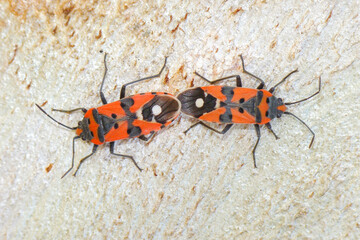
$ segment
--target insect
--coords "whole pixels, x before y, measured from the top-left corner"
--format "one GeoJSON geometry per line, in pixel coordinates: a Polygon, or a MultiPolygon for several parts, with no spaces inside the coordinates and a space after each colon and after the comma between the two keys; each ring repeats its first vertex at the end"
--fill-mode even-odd
{"type": "Polygon", "coordinates": [[[69,114],[79,110],[83,111],[84,115],[83,119],[79,121],[77,127],[70,127],[54,119],[37,104],[36,105],[43,113],[58,124],[71,130],[76,130],[76,135],[73,139],[73,147],[72,162],[71,166],[68,170],[62,177],[66,176],[74,167],[75,144],[75,140],[80,138],[85,141],[88,141],[94,144],[90,154],[81,159],[74,174],[75,177],[82,163],[95,153],[99,145],[110,142],[110,154],[130,159],[140,171],[142,170],[131,155],[118,154],[114,152],[114,141],[130,138],[138,138],[147,142],[154,134],[154,133],[167,126],[176,119],[180,112],[180,103],[178,99],[171,94],[163,92],[152,92],[142,93],[127,97],[125,97],[126,86],[146,80],[159,77],[165,68],[167,57],[163,66],[158,74],[133,81],[123,85],[120,94],[120,100],[110,103],[108,103],[103,93],[103,87],[105,80],[107,71],[106,58],[107,54],[105,52],[104,57],[105,70],[100,89],[100,97],[103,104],[101,107],[87,109],[79,108],[68,110],[51,109],[54,111],[63,112],[69,114]]]}
{"type": "Polygon", "coordinates": [[[192,88],[179,93],[177,97],[181,103],[181,112],[194,118],[201,120],[190,127],[184,132],[185,134],[191,129],[199,124],[219,134],[225,134],[235,123],[250,124],[254,124],[257,136],[257,140],[252,152],[255,169],[256,167],[256,161],[255,152],[261,137],[260,130],[260,125],[265,125],[277,140],[279,138],[272,129],[270,121],[275,118],[279,118],[284,114],[292,116],[306,126],[313,136],[309,146],[309,149],[312,145],[315,137],[315,134],[305,122],[293,114],[287,111],[287,105],[296,104],[307,100],[313,97],[319,93],[321,89],[321,78],[319,78],[319,87],[317,92],[308,97],[295,102],[289,102],[283,103],[283,100],[274,96],[273,93],[277,87],[285,81],[289,77],[298,70],[292,71],[273,87],[268,90],[263,89],[265,85],[263,80],[249,72],[245,70],[243,57],[240,55],[242,63],[243,72],[257,79],[260,83],[257,89],[243,88],[240,75],[233,75],[211,81],[195,72],[197,76],[211,84],[224,80],[232,78],[236,78],[236,87],[214,85],[201,87],[192,88]],[[204,122],[222,123],[227,125],[220,131],[215,129],[205,124],[204,122]]]}

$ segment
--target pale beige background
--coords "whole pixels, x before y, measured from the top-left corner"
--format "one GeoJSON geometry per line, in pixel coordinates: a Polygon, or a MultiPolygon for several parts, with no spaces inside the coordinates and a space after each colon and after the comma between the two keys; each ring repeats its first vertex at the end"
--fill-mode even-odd
{"type": "MultiPolygon", "coordinates": [[[[68,1],[55,2],[11,0],[0,4],[1,53],[0,78],[0,137],[0,239],[7,239],[281,239],[310,238],[338,239],[343,238],[354,239],[360,237],[360,190],[359,137],[360,31],[359,0],[339,1],[282,0],[274,1],[177,1],[68,1]],[[77,177],[60,178],[70,165],[72,132],[56,125],[35,108],[34,103],[47,103],[44,107],[48,112],[52,108],[92,107],[101,105],[98,92],[103,72],[101,49],[109,53],[108,61],[109,73],[104,92],[110,101],[118,99],[121,84],[158,72],[165,56],[169,56],[167,68],[161,78],[130,87],[128,94],[150,91],[165,91],[176,93],[189,87],[205,85],[192,73],[196,70],[212,79],[240,72],[245,86],[256,87],[255,81],[242,74],[239,54],[243,54],[248,70],[263,78],[269,88],[292,70],[298,68],[299,72],[292,77],[275,92],[286,101],[297,100],[316,91],[318,76],[324,80],[321,94],[308,102],[290,107],[290,111],[302,118],[317,134],[312,150],[308,148],[311,136],[307,129],[292,118],[286,116],[273,122],[273,128],[281,139],[276,141],[265,128],[257,152],[258,169],[254,169],[251,154],[256,138],[253,126],[241,125],[233,127],[226,135],[220,136],[200,127],[194,129],[186,136],[181,133],[196,121],[183,116],[171,126],[157,135],[149,144],[136,139],[120,141],[116,146],[116,152],[132,154],[144,170],[141,174],[130,161],[110,156],[108,146],[100,147],[96,155],[83,165],[77,177]],[[52,165],[50,172],[45,170],[52,165]]],[[[69,116],[59,113],[52,113],[54,117],[69,125],[74,125],[82,118],[80,113],[69,116]]],[[[91,151],[92,145],[79,141],[76,146],[76,162],[91,151]]]]}

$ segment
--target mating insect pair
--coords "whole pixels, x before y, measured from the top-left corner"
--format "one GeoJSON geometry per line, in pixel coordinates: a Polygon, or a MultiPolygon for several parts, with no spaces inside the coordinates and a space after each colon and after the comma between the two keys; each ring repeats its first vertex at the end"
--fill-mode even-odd
{"type": "Polygon", "coordinates": [[[277,86],[282,83],[297,70],[290,73],[280,82],[268,91],[263,89],[264,81],[245,70],[243,58],[241,57],[244,72],[254,77],[261,82],[257,89],[242,88],[240,75],[234,75],[212,81],[208,80],[195,72],[200,77],[209,83],[213,83],[236,77],[237,87],[219,86],[214,85],[189,89],[182,92],[175,98],[172,94],[163,92],[156,92],[137,94],[129,97],[125,97],[126,86],[142,81],[160,76],[166,65],[166,60],[160,72],[156,75],[140,79],[123,85],[121,89],[120,100],[112,103],[107,103],[102,90],[107,71],[105,54],[104,59],[105,71],[100,90],[100,96],[104,106],[87,110],[83,108],[78,108],[71,110],[52,110],[68,113],[81,110],[85,113],[83,120],[79,122],[77,127],[69,127],[57,121],[44,111],[40,106],[36,104],[39,109],[55,122],[71,130],[76,130],[77,135],[73,140],[73,147],[72,166],[62,177],[68,174],[72,169],[74,165],[75,140],[79,138],[94,143],[93,152],[81,160],[74,174],[74,177],[82,163],[96,152],[98,146],[110,141],[110,154],[131,159],[139,170],[142,171],[132,156],[114,153],[114,141],[122,139],[137,137],[146,141],[156,132],[168,125],[176,119],[180,112],[200,120],[199,122],[191,126],[187,131],[199,124],[220,134],[224,134],[236,123],[254,124],[258,138],[253,150],[254,165],[256,168],[255,151],[260,139],[260,130],[259,125],[265,124],[270,131],[278,138],[271,128],[270,121],[276,117],[280,117],[284,114],[292,115],[307,127],[313,135],[309,148],[312,144],[316,134],[298,117],[286,111],[286,106],[304,101],[311,98],[319,93],[321,82],[319,78],[319,90],[311,96],[296,102],[284,104],[280,98],[276,98],[272,94],[277,86]],[[215,130],[201,121],[227,124],[222,131],[215,130]]]}

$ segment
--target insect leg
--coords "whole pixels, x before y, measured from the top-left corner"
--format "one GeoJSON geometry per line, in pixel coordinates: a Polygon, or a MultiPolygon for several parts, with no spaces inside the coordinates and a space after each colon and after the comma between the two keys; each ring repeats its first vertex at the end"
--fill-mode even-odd
{"type": "Polygon", "coordinates": [[[147,142],[148,141],[151,139],[152,139],[152,138],[155,133],[156,132],[154,132],[150,133],[151,134],[147,137],[144,135],[140,135],[138,138],[142,140],[147,142]]]}
{"type": "Polygon", "coordinates": [[[81,159],[79,165],[78,165],[76,170],[74,174],[73,175],[73,176],[77,176],[76,175],[80,167],[86,159],[87,159],[95,153],[97,149],[98,145],[94,145],[92,151],[92,153],[81,159]]]}
{"type": "Polygon", "coordinates": [[[258,85],[257,89],[263,89],[264,85],[265,87],[265,82],[260,78],[249,72],[245,69],[245,66],[244,61],[242,55],[240,55],[240,56],[242,63],[243,72],[255,78],[259,81],[261,82],[259,86],[258,85]]]}
{"type": "Polygon", "coordinates": [[[114,155],[122,157],[131,159],[132,161],[139,170],[142,171],[142,170],[138,165],[132,156],[128,155],[118,154],[119,153],[114,153],[114,142],[110,142],[110,153],[114,155]]]}
{"type": "Polygon", "coordinates": [[[294,73],[299,71],[298,70],[297,68],[296,70],[294,70],[284,77],[281,81],[271,88],[270,88],[269,92],[272,93],[274,92],[277,86],[281,84],[289,77],[294,73]]]}
{"type": "Polygon", "coordinates": [[[222,131],[217,130],[211,127],[200,121],[191,126],[185,131],[184,130],[184,134],[185,134],[191,129],[199,124],[202,125],[207,128],[219,134],[224,134],[234,125],[232,124],[227,124],[222,131]]]}
{"type": "Polygon", "coordinates": [[[104,73],[103,78],[100,89],[100,97],[103,104],[107,104],[107,101],[103,93],[103,91],[102,91],[106,76],[108,68],[107,67],[106,61],[107,53],[105,53],[104,56],[104,63],[105,69],[104,73]]]}
{"type": "Polygon", "coordinates": [[[80,138],[81,137],[77,136],[73,138],[73,149],[72,160],[72,164],[70,168],[69,167],[68,171],[65,172],[61,178],[61,179],[65,177],[72,169],[74,165],[74,161],[75,147],[75,140],[80,138]]]}
{"type": "Polygon", "coordinates": [[[241,79],[239,75],[233,75],[217,79],[211,81],[207,79],[203,76],[196,72],[194,73],[202,79],[206,81],[211,84],[214,84],[220,81],[229,79],[235,77],[236,79],[236,86],[238,87],[242,87],[242,84],[241,79]]]}
{"type": "Polygon", "coordinates": [[[62,112],[70,114],[73,112],[80,110],[84,113],[88,112],[87,111],[87,109],[83,108],[77,108],[68,110],[56,109],[52,108],[52,111],[62,112]]]}
{"type": "Polygon", "coordinates": [[[122,86],[120,94],[120,99],[124,98],[125,96],[125,91],[127,86],[135,83],[149,79],[160,77],[160,76],[164,69],[166,65],[167,59],[167,57],[165,57],[164,65],[162,67],[159,73],[155,75],[143,78],[127,83],[122,86]]]}
{"type": "Polygon", "coordinates": [[[255,153],[257,147],[261,136],[260,129],[258,124],[254,124],[256,132],[258,138],[252,152],[253,155],[254,167],[257,168],[256,164],[256,160],[255,153]]]}
{"type": "Polygon", "coordinates": [[[276,139],[277,141],[279,138],[272,129],[271,124],[269,123],[264,124],[266,125],[266,126],[269,130],[274,136],[276,139]]]}

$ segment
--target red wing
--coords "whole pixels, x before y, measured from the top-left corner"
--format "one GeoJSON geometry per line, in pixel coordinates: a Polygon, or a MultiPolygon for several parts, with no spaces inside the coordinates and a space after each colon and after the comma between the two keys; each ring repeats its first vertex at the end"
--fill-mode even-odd
{"type": "Polygon", "coordinates": [[[239,110],[234,108],[231,108],[232,120],[233,123],[238,123],[251,124],[255,124],[255,117],[250,114],[246,111],[242,112],[244,113],[239,112],[239,110]]]}
{"type": "Polygon", "coordinates": [[[226,108],[222,107],[220,108],[219,108],[207,113],[205,113],[201,116],[198,118],[201,120],[211,122],[220,123],[220,116],[224,114],[226,112],[226,108]]]}
{"type": "Polygon", "coordinates": [[[239,102],[241,98],[242,99],[245,101],[247,101],[252,98],[256,97],[257,94],[259,90],[257,89],[243,88],[239,87],[235,87],[233,90],[233,96],[231,100],[231,102],[239,102]]]}
{"type": "Polygon", "coordinates": [[[157,95],[150,93],[146,93],[144,94],[138,94],[131,97],[132,101],[133,99],[133,105],[128,109],[132,112],[130,113],[135,113],[137,111],[152,99],[157,95]]]}
{"type": "Polygon", "coordinates": [[[121,106],[121,102],[119,101],[114,101],[116,102],[109,103],[104,105],[97,108],[98,112],[100,115],[104,115],[110,118],[112,118],[112,114],[116,114],[116,118],[122,118],[126,116],[126,114],[124,110],[121,106]]]}
{"type": "Polygon", "coordinates": [[[126,121],[122,121],[117,123],[118,128],[113,127],[105,136],[105,140],[106,142],[110,142],[123,139],[129,138],[128,129],[128,122],[126,121]]]}
{"type": "Polygon", "coordinates": [[[150,122],[142,120],[134,120],[132,124],[134,125],[132,126],[139,127],[141,130],[141,134],[138,136],[142,135],[146,135],[151,133],[152,132],[156,132],[160,130],[162,125],[162,124],[155,122],[150,122]]]}
{"type": "Polygon", "coordinates": [[[222,92],[223,87],[221,86],[211,85],[213,86],[209,86],[201,87],[202,90],[223,102],[226,101],[227,97],[222,92]]]}

